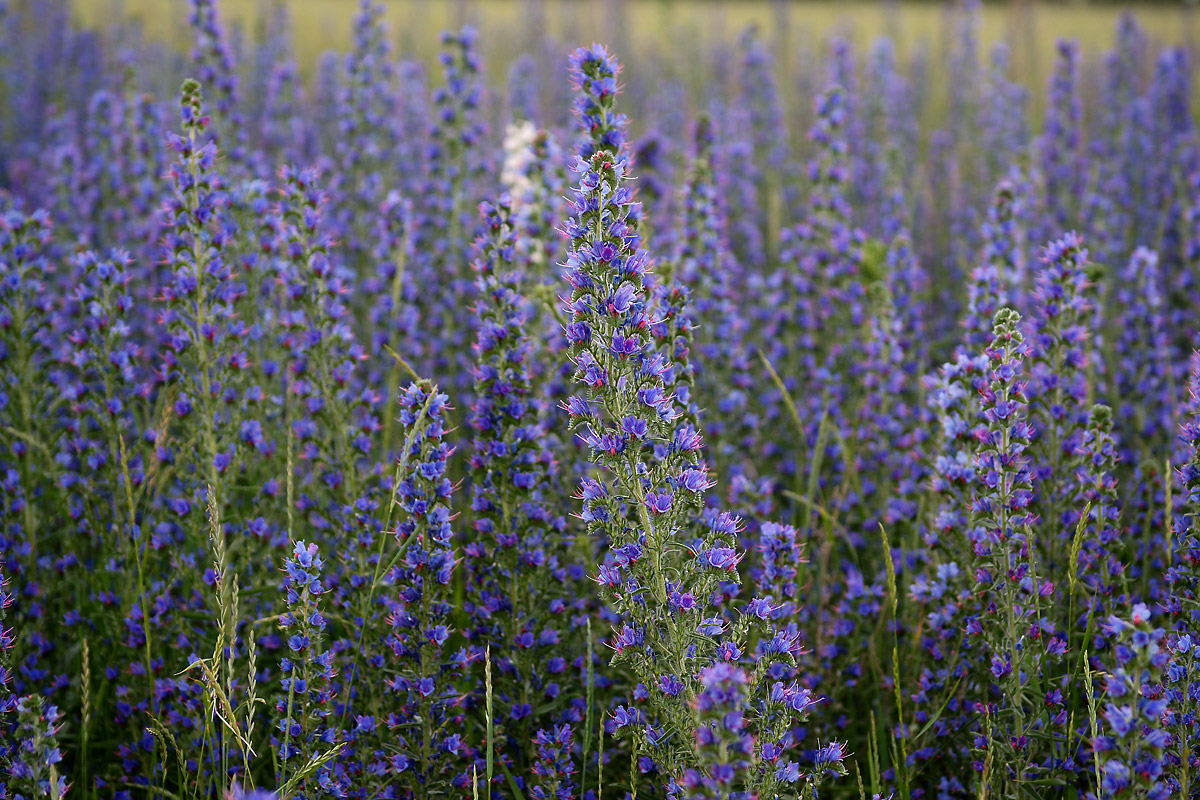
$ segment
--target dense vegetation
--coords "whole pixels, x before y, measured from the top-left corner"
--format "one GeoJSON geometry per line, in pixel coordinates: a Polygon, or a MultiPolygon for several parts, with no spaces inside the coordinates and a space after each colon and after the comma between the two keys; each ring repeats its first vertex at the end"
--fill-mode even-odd
{"type": "Polygon", "coordinates": [[[0,799],[284,797],[732,800],[831,797],[1200,797],[1200,335],[1200,146],[1192,120],[1189,52],[1153,46],[1130,15],[1120,21],[1113,50],[1093,64],[1061,41],[1039,131],[1028,120],[1029,89],[1012,82],[1006,47],[979,54],[976,4],[947,11],[949,96],[935,93],[928,51],[902,64],[887,39],[860,53],[836,38],[793,75],[754,31],[707,55],[702,96],[655,75],[621,76],[617,56],[599,44],[572,50],[549,39],[511,64],[506,86],[485,86],[473,29],[444,35],[441,75],[395,56],[373,0],[358,7],[352,52],[322,58],[305,82],[280,13],[254,40],[226,35],[213,0],[193,0],[190,62],[141,42],[135,29],[75,30],[59,0],[0,6],[0,799]],[[175,97],[147,91],[179,72],[190,76],[175,97]],[[800,115],[812,122],[806,138],[784,122],[800,115]],[[639,120],[625,119],[622,77],[639,120]],[[919,124],[940,103],[939,127],[919,124]]]}

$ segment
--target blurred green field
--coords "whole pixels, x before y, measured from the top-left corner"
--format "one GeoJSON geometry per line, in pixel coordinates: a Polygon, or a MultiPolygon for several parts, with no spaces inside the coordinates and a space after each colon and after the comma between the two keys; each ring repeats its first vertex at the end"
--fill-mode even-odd
{"type": "MultiPolygon", "coordinates": [[[[704,56],[717,41],[733,42],[744,27],[755,22],[788,58],[819,47],[832,33],[847,36],[863,47],[884,33],[894,38],[902,57],[924,41],[935,55],[946,50],[946,4],[937,2],[766,0],[383,0],[396,44],[405,52],[427,60],[435,56],[439,31],[468,22],[480,28],[487,66],[495,74],[543,31],[569,44],[598,41],[633,50],[622,54],[631,69],[647,58],[688,72],[688,62],[704,56]]],[[[981,37],[985,48],[1000,38],[1012,44],[1014,78],[1040,90],[1053,57],[1053,42],[1061,36],[1079,39],[1086,58],[1094,58],[1112,44],[1116,22],[1124,6],[1114,4],[1018,2],[985,4],[981,37]]],[[[321,51],[348,49],[357,0],[221,0],[224,17],[251,36],[277,2],[287,7],[302,68],[307,72],[321,51]]],[[[101,27],[120,17],[139,19],[149,39],[184,46],[188,40],[186,0],[73,0],[80,22],[101,27]]],[[[1134,5],[1139,21],[1153,40],[1164,43],[1193,43],[1196,21],[1194,3],[1134,5]]]]}

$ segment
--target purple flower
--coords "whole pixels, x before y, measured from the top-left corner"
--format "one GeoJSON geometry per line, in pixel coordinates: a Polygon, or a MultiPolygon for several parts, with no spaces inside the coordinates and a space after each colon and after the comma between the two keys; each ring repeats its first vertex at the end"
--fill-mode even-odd
{"type": "Polygon", "coordinates": [[[654,493],[647,495],[645,503],[652,513],[659,515],[667,513],[672,508],[674,497],[669,493],[664,492],[660,494],[654,493]]]}
{"type": "Polygon", "coordinates": [[[735,549],[728,547],[716,547],[703,551],[699,555],[699,559],[702,564],[706,566],[721,570],[732,570],[741,558],[735,549]]]}

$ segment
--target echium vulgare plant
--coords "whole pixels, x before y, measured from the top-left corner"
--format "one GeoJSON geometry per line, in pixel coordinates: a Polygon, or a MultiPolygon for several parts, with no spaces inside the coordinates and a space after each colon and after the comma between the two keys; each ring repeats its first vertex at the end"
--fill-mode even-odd
{"type": "Polygon", "coordinates": [[[1169,660],[1164,670],[1164,696],[1169,703],[1163,717],[1163,726],[1170,734],[1165,760],[1168,786],[1181,797],[1194,797],[1193,783],[1200,767],[1200,677],[1200,645],[1190,633],[1166,635],[1163,645],[1169,653],[1169,660]]]}
{"type": "Polygon", "coordinates": [[[575,786],[571,778],[574,771],[573,760],[573,738],[571,725],[563,724],[538,731],[535,740],[538,756],[538,760],[531,769],[533,775],[529,795],[535,800],[570,800],[574,796],[575,786]]]}
{"type": "Polygon", "coordinates": [[[169,169],[175,194],[166,208],[169,277],[161,293],[168,304],[163,316],[170,334],[160,378],[175,388],[174,415],[182,423],[194,418],[197,429],[195,446],[179,448],[186,462],[182,474],[191,478],[196,490],[193,503],[181,497],[176,513],[191,520],[197,531],[207,526],[203,511],[208,493],[214,493],[217,506],[230,502],[223,489],[235,471],[240,441],[252,442],[256,437],[240,436],[236,429],[241,370],[249,366],[249,356],[239,347],[246,330],[246,321],[235,318],[233,306],[243,289],[235,279],[234,266],[222,251],[229,238],[223,213],[226,201],[215,167],[217,151],[214,141],[204,139],[209,118],[204,114],[199,83],[190,79],[183,84],[180,111],[184,135],[170,134],[170,144],[178,159],[169,169]]]}
{"type": "Polygon", "coordinates": [[[345,58],[343,79],[338,101],[336,146],[339,168],[334,173],[331,195],[334,201],[332,217],[339,237],[344,237],[347,261],[356,269],[365,273],[371,260],[372,212],[381,203],[394,179],[388,167],[396,147],[395,97],[396,83],[388,45],[387,27],[382,21],[383,7],[372,0],[363,0],[354,21],[354,48],[345,58]]]}
{"type": "MultiPolygon", "coordinates": [[[[32,457],[30,441],[52,442],[52,426],[44,409],[54,408],[45,391],[49,385],[45,378],[45,338],[48,308],[43,297],[44,281],[53,276],[53,268],[46,251],[52,236],[51,219],[45,211],[38,211],[28,215],[12,209],[0,215],[0,342],[0,421],[3,425],[0,440],[4,447],[0,457],[6,472],[3,513],[6,548],[21,549],[30,559],[39,555],[39,538],[50,533],[40,530],[39,519],[42,509],[32,500],[51,471],[39,468],[32,457]]],[[[18,562],[9,563],[10,575],[19,575],[18,562]]]]}
{"type": "MultiPolygon", "coordinates": [[[[810,137],[814,146],[808,169],[810,188],[806,218],[782,232],[779,264],[767,283],[772,290],[759,312],[765,320],[763,351],[782,377],[786,388],[798,397],[795,438],[780,448],[770,441],[763,443],[767,456],[780,456],[779,471],[793,474],[796,493],[802,494],[806,470],[803,453],[815,451],[824,419],[830,430],[847,430],[856,400],[855,388],[860,370],[865,291],[862,279],[865,234],[853,225],[846,191],[851,171],[846,131],[847,116],[845,91],[835,83],[817,97],[810,137]],[[797,393],[802,381],[806,384],[803,395],[797,393]]],[[[833,444],[820,454],[832,464],[830,485],[836,485],[846,469],[841,449],[833,444]]],[[[781,415],[783,403],[769,395],[765,416],[781,415]]]]}
{"type": "Polygon", "coordinates": [[[1082,104],[1079,92],[1079,75],[1080,49],[1078,41],[1060,39],[1056,44],[1057,57],[1049,83],[1044,133],[1039,142],[1041,152],[1047,210],[1053,224],[1059,228],[1073,223],[1078,202],[1083,192],[1084,176],[1082,172],[1082,104]]]}
{"type": "Polygon", "coordinates": [[[521,757],[515,766],[522,770],[539,761],[537,753],[573,731],[562,719],[562,685],[574,653],[562,625],[569,625],[573,600],[570,589],[579,576],[567,561],[566,520],[543,500],[547,485],[536,396],[531,391],[528,362],[532,347],[524,326],[523,299],[519,291],[522,276],[513,263],[515,247],[512,206],[508,194],[479,206],[484,228],[476,244],[477,325],[475,391],[470,423],[477,437],[470,461],[475,538],[463,548],[469,570],[468,609],[472,616],[474,654],[482,664],[488,647],[495,666],[495,680],[503,687],[494,692],[495,737],[504,743],[502,758],[521,757]]]}
{"type": "Polygon", "coordinates": [[[1112,611],[1114,602],[1123,596],[1122,589],[1125,579],[1126,564],[1122,558],[1120,517],[1121,509],[1116,476],[1119,456],[1112,432],[1113,424],[1111,407],[1099,404],[1092,407],[1072,464],[1079,493],[1074,505],[1087,510],[1079,541],[1077,555],[1072,542],[1073,560],[1070,566],[1075,572],[1072,583],[1071,611],[1067,620],[1076,626],[1071,636],[1085,642],[1101,622],[1096,615],[1105,610],[1112,611]],[[1088,608],[1083,619],[1078,619],[1075,584],[1083,586],[1089,596],[1084,600],[1088,608]]]}
{"type": "Polygon", "coordinates": [[[1171,360],[1171,339],[1165,307],[1163,272],[1160,255],[1147,247],[1137,247],[1115,282],[1111,300],[1113,307],[1121,309],[1124,323],[1115,342],[1115,366],[1112,389],[1119,404],[1114,403],[1124,456],[1137,461],[1164,447],[1173,434],[1171,374],[1154,366],[1171,360]]]}
{"type": "Polygon", "coordinates": [[[1183,617],[1186,628],[1194,637],[1200,633],[1200,535],[1200,353],[1193,357],[1192,369],[1188,383],[1188,400],[1184,408],[1179,431],[1181,463],[1175,469],[1176,483],[1183,491],[1183,496],[1176,501],[1182,509],[1170,522],[1174,539],[1174,562],[1169,567],[1165,578],[1171,586],[1171,611],[1183,617]]]}
{"type": "MultiPolygon", "coordinates": [[[[482,113],[483,91],[479,76],[481,65],[477,49],[478,33],[468,25],[457,33],[444,32],[442,36],[443,51],[440,56],[447,84],[433,92],[434,116],[428,144],[428,181],[422,198],[425,203],[423,225],[417,236],[421,251],[428,254],[430,276],[445,286],[438,296],[440,323],[453,333],[451,338],[455,346],[464,351],[463,342],[470,329],[469,303],[464,302],[473,287],[467,269],[475,208],[480,198],[487,167],[479,144],[486,135],[487,127],[482,113]]],[[[456,388],[465,393],[470,391],[469,367],[456,372],[462,382],[456,388]]],[[[447,355],[438,352],[434,357],[439,365],[447,355]]]]}
{"type": "Polygon", "coordinates": [[[813,313],[815,329],[808,332],[816,337],[817,371],[822,374],[821,366],[829,369],[853,359],[858,347],[859,328],[864,318],[865,286],[860,277],[863,267],[863,231],[853,226],[848,184],[853,169],[846,129],[849,119],[847,91],[835,83],[817,97],[815,111],[817,118],[810,132],[816,151],[808,166],[809,177],[814,185],[809,201],[811,207],[807,221],[795,227],[796,251],[818,292],[813,313]]]}
{"type": "Polygon", "coordinates": [[[697,350],[704,361],[695,364],[697,375],[697,403],[714,406],[719,412],[705,416],[705,434],[715,446],[716,468],[726,475],[744,472],[742,461],[755,446],[756,415],[751,411],[752,366],[746,340],[749,323],[740,312],[736,301],[740,271],[724,237],[725,220],[721,194],[715,180],[715,132],[711,118],[702,115],[694,126],[695,151],[681,201],[681,229],[674,256],[680,282],[695,289],[695,316],[698,323],[697,350]]]}
{"type": "Polygon", "coordinates": [[[965,331],[961,347],[971,354],[983,350],[989,343],[992,333],[992,320],[999,309],[1009,304],[1013,297],[1012,276],[1018,271],[1017,213],[1015,206],[1018,201],[1016,190],[1010,181],[1004,180],[997,187],[982,229],[983,242],[979,263],[972,272],[968,292],[968,309],[964,319],[965,331]]]}
{"type": "MultiPolygon", "coordinates": [[[[773,55],[768,45],[764,44],[756,27],[748,27],[739,38],[741,61],[739,73],[740,89],[738,101],[743,107],[746,118],[747,136],[751,149],[749,166],[758,178],[758,195],[752,205],[755,210],[766,210],[759,222],[761,240],[772,248],[778,234],[783,207],[783,184],[781,172],[788,167],[789,149],[786,133],[785,113],[780,96],[773,55]]],[[[734,210],[739,216],[743,213],[740,203],[734,210]]]]}
{"type": "Polygon", "coordinates": [[[58,743],[62,713],[56,706],[37,694],[24,697],[15,702],[16,726],[12,734],[10,751],[7,763],[0,761],[0,765],[6,769],[7,786],[0,781],[0,790],[7,789],[13,798],[26,798],[30,800],[58,800],[66,794],[68,788],[66,776],[61,773],[62,751],[58,743]]]}
{"type": "Polygon", "coordinates": [[[925,604],[926,611],[918,639],[927,659],[910,691],[917,721],[933,722],[932,733],[937,737],[950,737],[945,747],[922,737],[923,730],[901,728],[913,766],[929,776],[943,775],[942,784],[963,786],[970,756],[960,738],[975,724],[974,699],[963,689],[970,667],[979,649],[971,639],[961,635],[972,611],[968,570],[972,562],[970,500],[978,484],[976,453],[979,446],[981,393],[987,384],[990,362],[987,355],[961,352],[924,380],[929,415],[937,421],[937,431],[926,451],[929,490],[924,501],[930,505],[920,525],[924,557],[929,561],[928,574],[915,576],[910,587],[911,600],[925,604]]]}
{"type": "MultiPolygon", "coordinates": [[[[210,650],[209,642],[228,643],[228,651],[217,667],[233,695],[232,667],[237,655],[229,617],[239,578],[244,579],[255,562],[246,550],[227,547],[226,540],[238,525],[242,509],[239,498],[258,489],[238,480],[248,457],[270,447],[260,422],[252,412],[263,394],[255,387],[248,387],[251,361],[246,345],[250,325],[236,313],[236,304],[246,291],[236,272],[238,264],[232,243],[239,229],[216,167],[217,147],[205,134],[209,121],[204,111],[199,83],[189,78],[182,86],[180,108],[182,135],[170,133],[168,143],[176,158],[169,171],[172,194],[165,207],[165,272],[162,289],[162,321],[169,337],[161,349],[160,388],[170,399],[175,423],[154,433],[161,460],[173,461],[177,477],[171,509],[193,542],[211,542],[218,565],[206,574],[206,591],[199,595],[222,623],[203,631],[192,646],[203,652],[220,653],[223,643],[210,650]]],[[[191,657],[192,674],[205,680],[179,683],[185,697],[202,684],[210,691],[217,675],[191,657]]],[[[203,729],[205,738],[212,732],[214,757],[226,762],[231,752],[224,728],[203,729]]],[[[223,770],[212,775],[224,779],[223,770]]]]}
{"type": "Polygon", "coordinates": [[[745,700],[743,693],[748,680],[746,673],[740,667],[720,660],[701,671],[700,681],[703,688],[696,700],[696,718],[695,747],[698,762],[706,766],[705,770],[693,768],[686,771],[682,782],[687,800],[724,800],[734,793],[739,777],[748,771],[754,748],[741,707],[745,700]]]}
{"type": "Polygon", "coordinates": [[[1087,347],[1087,321],[1090,311],[1089,294],[1090,284],[1086,270],[1088,254],[1078,236],[1072,233],[1047,245],[1043,253],[1044,265],[1037,275],[1036,306],[1031,337],[1030,420],[1035,430],[1030,449],[1036,475],[1034,512],[1038,515],[1042,534],[1038,542],[1045,561],[1055,577],[1065,576],[1067,557],[1077,518],[1072,502],[1075,491],[1067,468],[1079,448],[1085,422],[1087,347]]]}
{"type": "Polygon", "coordinates": [[[286,400],[296,460],[304,464],[308,478],[300,484],[303,494],[312,496],[310,518],[315,527],[324,528],[327,524],[320,516],[340,517],[343,497],[355,502],[369,476],[362,462],[370,452],[372,443],[369,433],[379,426],[367,402],[368,396],[354,381],[356,367],[365,357],[364,348],[356,342],[345,297],[349,289],[330,252],[334,242],[321,228],[324,199],[315,170],[284,166],[279,173],[283,185],[276,215],[273,247],[278,251],[277,280],[287,302],[280,319],[280,342],[287,348],[286,400]]]}
{"type": "MultiPolygon", "coordinates": [[[[136,434],[128,394],[135,377],[141,349],[132,335],[129,319],[135,312],[134,300],[128,292],[132,274],[130,255],[115,249],[105,259],[88,250],[74,257],[75,283],[72,298],[76,307],[70,359],[72,368],[65,393],[71,400],[73,419],[61,443],[60,463],[66,467],[60,483],[67,492],[71,513],[81,531],[86,531],[132,565],[131,538],[121,534],[137,520],[132,494],[145,482],[145,462],[135,446],[136,434]]],[[[127,582],[133,577],[127,573],[121,577],[127,582]]]]}
{"type": "Polygon", "coordinates": [[[1067,643],[1041,609],[1050,603],[1054,585],[1041,581],[1031,531],[1032,473],[1027,450],[1031,436],[1023,365],[1029,349],[1019,329],[1020,315],[1008,307],[996,312],[993,342],[986,352],[990,362],[989,382],[982,392],[982,424],[974,463],[978,484],[971,503],[971,538],[978,610],[967,624],[968,636],[983,638],[989,663],[981,664],[978,707],[983,720],[976,741],[981,752],[977,764],[982,780],[1002,791],[1018,791],[1024,783],[1054,774],[1055,764],[1038,762],[1067,718],[1061,694],[1052,696],[1042,682],[1065,652],[1067,643]],[[1002,689],[998,699],[990,690],[993,684],[1002,689]]]}
{"type": "MultiPolygon", "coordinates": [[[[591,452],[597,471],[582,481],[583,518],[591,534],[608,539],[609,553],[596,578],[618,618],[612,639],[616,662],[628,664],[647,697],[646,710],[619,707],[614,714],[618,728],[634,727],[633,751],[643,772],[659,770],[671,785],[689,769],[705,771],[690,745],[695,723],[691,706],[703,689],[699,673],[717,661],[746,658],[750,636],[758,638],[753,654],[761,666],[742,706],[759,735],[755,762],[744,781],[746,788],[770,793],[801,790],[802,770],[785,752],[791,743],[790,730],[812,703],[811,694],[789,678],[800,648],[796,635],[770,629],[775,605],[769,597],[753,598],[732,625],[713,603],[722,582],[738,582],[737,519],[726,512],[708,515],[704,526],[694,522],[711,482],[701,456],[702,436],[678,410],[669,357],[653,349],[645,279],[651,260],[641,248],[638,227],[642,207],[633,200],[623,116],[616,113],[618,62],[599,44],[573,52],[569,65],[579,93],[575,109],[586,137],[575,166],[579,181],[563,231],[572,240],[564,271],[570,287],[565,331],[580,393],[565,401],[572,425],[591,452]]],[[[802,776],[807,783],[818,781],[823,769],[802,776]]]]}
{"type": "Polygon", "coordinates": [[[246,128],[241,110],[238,73],[233,60],[233,54],[218,13],[218,4],[213,0],[190,0],[189,22],[193,30],[195,41],[192,57],[195,67],[199,72],[200,82],[214,92],[219,116],[217,127],[223,139],[222,146],[230,155],[234,162],[241,162],[245,156],[243,144],[246,128]]]}
{"type": "Polygon", "coordinates": [[[1129,621],[1112,614],[1105,624],[1105,632],[1114,642],[1113,661],[1104,683],[1105,702],[1102,712],[1090,710],[1104,719],[1103,732],[1094,742],[1100,775],[1100,798],[1144,797],[1153,800],[1163,800],[1171,796],[1165,776],[1164,754],[1172,739],[1162,723],[1169,704],[1162,691],[1160,677],[1169,657],[1169,650],[1163,646],[1166,631],[1151,624],[1149,607],[1139,603],[1132,607],[1129,621]]]}
{"type": "Polygon", "coordinates": [[[399,396],[400,418],[405,434],[394,492],[395,535],[400,547],[388,579],[393,595],[386,600],[391,610],[391,625],[386,644],[392,655],[388,687],[397,704],[383,721],[390,732],[388,775],[423,800],[446,790],[451,783],[468,786],[470,773],[455,775],[454,770],[468,754],[469,746],[455,726],[446,724],[456,716],[459,695],[454,670],[466,667],[465,657],[447,658],[447,644],[451,636],[451,582],[456,564],[450,503],[454,488],[447,474],[447,461],[454,448],[445,438],[448,397],[427,381],[412,382],[399,396]]]}
{"type": "Polygon", "coordinates": [[[331,686],[335,675],[334,656],[330,650],[322,650],[326,620],[321,609],[323,561],[317,545],[298,540],[294,546],[292,556],[285,560],[283,587],[287,608],[278,619],[286,640],[287,655],[281,661],[281,693],[276,703],[276,729],[272,735],[272,745],[278,750],[279,784],[293,788],[296,797],[313,798],[327,794],[336,797],[345,796],[345,786],[338,786],[330,762],[338,747],[336,729],[331,726],[332,699],[331,686]]]}

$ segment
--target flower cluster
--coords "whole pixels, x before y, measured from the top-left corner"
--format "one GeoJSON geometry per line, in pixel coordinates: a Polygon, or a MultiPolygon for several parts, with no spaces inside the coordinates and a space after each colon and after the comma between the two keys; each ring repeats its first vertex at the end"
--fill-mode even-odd
{"type": "Polygon", "coordinates": [[[1077,559],[1070,566],[1077,571],[1074,579],[1084,582],[1092,592],[1093,612],[1097,613],[1115,596],[1119,596],[1129,561],[1120,541],[1120,501],[1116,479],[1119,455],[1112,432],[1113,424],[1111,407],[1096,404],[1091,410],[1073,463],[1075,478],[1081,488],[1075,505],[1081,502],[1087,513],[1077,559]]]}
{"type": "Polygon", "coordinates": [[[573,739],[571,728],[566,724],[546,730],[539,730],[535,739],[538,752],[538,760],[532,769],[533,783],[530,794],[535,800],[570,800],[574,795],[574,786],[570,778],[574,771],[572,755],[573,739]]]}
{"type": "Polygon", "coordinates": [[[60,772],[63,755],[57,741],[62,713],[56,706],[47,702],[40,695],[31,695],[15,701],[17,723],[11,739],[12,747],[7,760],[8,789],[14,797],[45,798],[62,798],[67,792],[67,777],[60,772]]]}
{"type": "MultiPolygon", "coordinates": [[[[612,639],[618,657],[631,662],[641,681],[666,698],[676,698],[695,661],[702,664],[726,626],[705,604],[721,575],[737,575],[736,519],[720,514],[699,539],[690,542],[681,531],[699,509],[711,483],[701,457],[702,435],[691,424],[675,425],[677,404],[671,360],[654,347],[645,278],[651,262],[639,247],[638,224],[642,207],[633,200],[624,145],[625,118],[615,112],[619,64],[602,46],[577,50],[572,57],[573,74],[580,91],[576,106],[581,126],[589,135],[576,166],[579,182],[565,231],[573,243],[566,264],[570,293],[565,331],[578,385],[585,391],[567,400],[570,422],[605,473],[580,484],[584,519],[594,533],[609,536],[610,557],[596,575],[614,609],[626,617],[612,639]],[[702,637],[703,649],[695,647],[695,636],[702,637]]],[[[665,737],[647,729],[653,743],[665,737]]],[[[681,747],[677,735],[670,746],[681,747]]]]}
{"type": "Polygon", "coordinates": [[[1189,400],[1185,408],[1186,416],[1181,421],[1179,438],[1186,451],[1177,469],[1177,480],[1184,493],[1180,500],[1182,511],[1172,523],[1176,540],[1178,566],[1172,563],[1166,577],[1172,586],[1172,597],[1180,606],[1176,611],[1193,617],[1200,608],[1200,355],[1193,357],[1193,367],[1188,385],[1189,400]]]}
{"type": "Polygon", "coordinates": [[[1035,430],[1031,451],[1040,488],[1035,510],[1043,524],[1043,552],[1049,565],[1060,568],[1066,559],[1063,554],[1073,536],[1076,519],[1070,482],[1053,480],[1059,476],[1065,477],[1066,467],[1079,449],[1084,423],[1084,409],[1087,398],[1087,319],[1090,309],[1086,251],[1076,235],[1069,234],[1045,247],[1042,258],[1045,266],[1038,272],[1036,293],[1037,307],[1031,340],[1030,418],[1035,430]]]}
{"type": "Polygon", "coordinates": [[[452,610],[450,588],[456,562],[450,503],[454,487],[447,473],[447,461],[454,449],[444,439],[448,397],[426,382],[414,382],[402,391],[398,401],[405,438],[399,461],[394,495],[395,535],[400,547],[389,579],[396,593],[388,600],[392,610],[389,642],[396,676],[388,680],[388,689],[399,697],[401,711],[391,713],[386,721],[400,752],[389,761],[393,772],[406,782],[428,786],[443,785],[454,777],[450,772],[458,756],[465,755],[466,744],[459,733],[444,732],[444,724],[455,712],[457,691],[447,670],[450,665],[446,647],[452,632],[448,619],[452,610]]]}
{"type": "Polygon", "coordinates": [[[1078,92],[1080,51],[1078,41],[1061,39],[1056,44],[1056,60],[1049,87],[1047,102],[1047,113],[1041,145],[1042,171],[1045,178],[1049,212],[1057,228],[1062,229],[1071,223],[1083,189],[1082,156],[1082,103],[1078,92]]]}
{"type": "Polygon", "coordinates": [[[968,292],[968,307],[964,322],[965,330],[962,345],[965,352],[973,354],[985,348],[990,341],[994,317],[1001,308],[1009,306],[1014,286],[1014,275],[1018,270],[1019,244],[1016,240],[1017,197],[1014,186],[1006,180],[997,187],[986,222],[982,227],[984,242],[979,263],[971,276],[968,292]]]}
{"type": "Polygon", "coordinates": [[[578,571],[569,568],[566,520],[543,501],[548,477],[539,440],[543,431],[527,368],[530,350],[520,289],[521,276],[513,263],[515,247],[511,202],[504,194],[494,204],[486,202],[479,207],[486,231],[476,243],[477,325],[475,399],[469,420],[477,435],[475,451],[470,458],[475,539],[463,549],[470,570],[469,609],[475,621],[474,648],[479,659],[494,658],[498,676],[519,688],[495,694],[496,733],[522,745],[529,743],[539,725],[549,722],[553,738],[572,737],[571,726],[559,723],[561,684],[576,637],[561,629],[575,600],[571,592],[578,571]],[[535,598],[550,608],[548,613],[534,603],[535,598]]]}
{"type": "Polygon", "coordinates": [[[335,674],[333,653],[327,649],[322,652],[326,620],[320,609],[320,598],[324,591],[321,582],[324,565],[317,544],[295,542],[292,557],[284,561],[285,576],[283,584],[287,609],[280,617],[279,624],[285,638],[288,655],[281,660],[281,694],[276,703],[277,730],[273,735],[273,744],[278,748],[280,768],[279,780],[282,785],[294,777],[300,778],[292,783],[299,797],[315,797],[327,794],[337,797],[345,796],[345,788],[336,786],[332,766],[322,762],[314,772],[306,770],[310,762],[330,752],[336,743],[337,731],[329,724],[332,702],[331,689],[335,674]]]}
{"type": "MultiPolygon", "coordinates": [[[[226,208],[228,200],[215,169],[217,145],[204,137],[209,121],[203,110],[199,83],[192,80],[184,82],[180,107],[183,135],[171,134],[169,142],[178,160],[169,168],[176,195],[165,209],[170,279],[161,291],[170,305],[164,315],[171,342],[162,355],[161,378],[178,386],[173,415],[181,421],[195,413],[202,434],[194,451],[184,451],[203,483],[199,498],[215,491],[219,503],[227,500],[221,487],[239,455],[239,441],[237,411],[241,375],[250,364],[249,353],[240,347],[248,326],[236,316],[233,306],[244,290],[223,250],[229,236],[226,208]]],[[[201,513],[191,514],[193,507],[184,499],[180,513],[198,520],[201,513]]]]}
{"type": "Polygon", "coordinates": [[[1192,634],[1167,635],[1162,643],[1168,654],[1168,661],[1163,673],[1163,697],[1168,703],[1162,717],[1162,726],[1169,734],[1170,740],[1166,745],[1165,759],[1167,787],[1185,797],[1192,791],[1195,772],[1200,763],[1200,750],[1196,747],[1200,739],[1200,648],[1192,634]]]}
{"type": "Polygon", "coordinates": [[[1023,364],[1029,348],[1019,330],[1020,316],[1010,308],[996,312],[993,342],[986,352],[990,363],[989,381],[982,394],[982,425],[975,466],[978,483],[971,505],[973,564],[980,614],[967,620],[967,633],[985,639],[991,679],[985,680],[978,706],[989,721],[989,733],[976,736],[984,753],[978,763],[982,766],[992,748],[1000,748],[1010,774],[998,778],[1020,784],[1045,765],[1035,762],[1036,751],[1029,735],[1037,728],[1046,729],[1046,717],[1056,726],[1066,721],[1061,701],[1039,703],[1022,678],[1064,656],[1067,643],[1040,610],[1053,594],[1053,584],[1041,578],[1031,536],[1035,519],[1029,510],[1033,499],[1033,483],[1027,450],[1033,429],[1029,423],[1023,364]],[[986,687],[992,683],[1003,687],[1004,704],[994,704],[986,687]]]}
{"type": "Polygon", "coordinates": [[[1105,695],[1108,699],[1103,708],[1104,732],[1095,742],[1101,775],[1100,794],[1107,799],[1135,795],[1150,798],[1165,798],[1171,796],[1164,775],[1164,751],[1170,742],[1170,735],[1162,724],[1168,705],[1157,686],[1169,653],[1161,644],[1165,634],[1164,629],[1152,627],[1150,610],[1142,603],[1131,608],[1129,620],[1110,615],[1106,623],[1106,633],[1114,639],[1114,662],[1105,680],[1105,695]]]}
{"type": "Polygon", "coordinates": [[[754,749],[742,710],[747,676],[741,668],[726,662],[717,662],[700,673],[702,690],[696,700],[696,722],[695,743],[697,767],[689,768],[681,781],[685,796],[697,800],[725,800],[739,795],[746,779],[754,749]]]}

